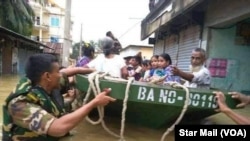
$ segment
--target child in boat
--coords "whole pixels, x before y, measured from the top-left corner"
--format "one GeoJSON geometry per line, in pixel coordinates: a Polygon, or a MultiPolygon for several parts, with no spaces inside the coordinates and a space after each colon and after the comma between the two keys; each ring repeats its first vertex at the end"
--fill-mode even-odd
{"type": "Polygon", "coordinates": [[[158,81],[157,84],[161,84],[165,82],[179,82],[180,84],[180,78],[179,76],[175,76],[173,75],[171,69],[172,71],[172,66],[171,68],[172,62],[171,58],[168,53],[164,53],[160,55],[159,54],[158,61],[158,68],[154,70],[153,76],[150,78],[152,82],[153,81],[157,81],[155,80],[159,79],[159,83],[158,81]]]}
{"type": "Polygon", "coordinates": [[[159,72],[157,70],[159,69],[158,62],[159,55],[153,55],[150,60],[151,67],[149,75],[146,79],[145,77],[145,81],[148,82],[154,79],[156,79],[156,74],[155,76],[156,71],[159,72]]]}
{"type": "Polygon", "coordinates": [[[166,77],[164,81],[165,82],[176,82],[180,83],[180,77],[178,76],[173,75],[172,72],[172,61],[170,56],[168,55],[170,54],[164,53],[160,55],[158,59],[158,64],[159,68],[163,70],[163,71],[161,75],[165,76],[166,77]]]}
{"type": "Polygon", "coordinates": [[[150,60],[151,67],[150,72],[150,77],[152,77],[154,73],[155,69],[159,68],[158,67],[158,59],[159,55],[153,55],[150,60]]]}
{"type": "Polygon", "coordinates": [[[146,59],[142,61],[142,76],[140,80],[141,81],[145,82],[147,78],[151,77],[150,76],[150,72],[151,66],[150,60],[146,59]]]}
{"type": "Polygon", "coordinates": [[[129,66],[127,68],[128,73],[128,77],[134,77],[136,81],[139,81],[140,80],[142,71],[141,62],[142,61],[141,56],[139,56],[135,55],[137,56],[132,56],[129,62],[129,66]]]}

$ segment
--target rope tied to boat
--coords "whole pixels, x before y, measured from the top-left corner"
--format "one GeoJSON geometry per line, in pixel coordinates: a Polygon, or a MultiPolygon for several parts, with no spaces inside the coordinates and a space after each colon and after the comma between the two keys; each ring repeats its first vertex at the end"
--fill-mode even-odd
{"type": "Polygon", "coordinates": [[[127,80],[120,78],[115,78],[107,75],[103,77],[105,78],[104,79],[108,80],[121,82],[125,82],[127,83],[124,97],[123,102],[122,114],[121,121],[120,138],[120,140],[118,141],[125,141],[124,135],[125,127],[126,114],[127,106],[127,102],[129,97],[129,93],[130,87],[134,80],[135,80],[134,77],[129,77],[128,80],[127,80]]]}
{"type": "Polygon", "coordinates": [[[185,99],[183,107],[181,112],[179,116],[172,126],[165,131],[161,138],[161,141],[164,141],[166,137],[170,132],[174,130],[175,125],[179,124],[183,117],[186,112],[187,108],[188,108],[188,104],[190,100],[189,95],[189,89],[183,85],[179,84],[181,83],[175,82],[165,82],[164,84],[170,85],[171,87],[176,88],[181,88],[185,90],[186,94],[186,99],[185,99]]]}
{"type": "Polygon", "coordinates": [[[105,73],[99,74],[99,72],[94,72],[88,75],[89,87],[86,95],[83,101],[83,104],[86,104],[91,92],[92,89],[95,96],[99,93],[101,92],[100,85],[99,86],[100,82],[99,79],[102,78],[109,80],[123,82],[127,82],[127,84],[123,102],[122,116],[121,123],[120,135],[118,135],[107,128],[107,127],[103,119],[104,117],[104,107],[102,106],[98,106],[99,120],[95,121],[97,122],[91,120],[88,116],[86,116],[86,120],[92,124],[95,125],[101,123],[104,129],[110,134],[116,137],[120,138],[119,141],[125,141],[124,135],[125,125],[125,121],[127,105],[127,101],[129,96],[129,91],[131,84],[134,80],[134,78],[132,77],[127,80],[120,78],[116,78],[109,76],[108,77],[108,73],[105,73]],[[95,84],[94,82],[95,79],[95,84]]]}
{"type": "MultiPolygon", "coordinates": [[[[86,95],[83,101],[83,105],[85,105],[87,103],[87,99],[88,100],[91,93],[91,89],[93,92],[95,97],[98,93],[97,90],[93,81],[97,75],[98,73],[99,72],[94,72],[88,75],[89,87],[86,95]]],[[[97,107],[97,108],[99,116],[99,119],[96,121],[91,120],[88,115],[87,115],[85,119],[90,123],[94,125],[96,125],[102,122],[103,121],[104,113],[103,108],[100,106],[97,107]]]]}
{"type": "MultiPolygon", "coordinates": [[[[98,72],[94,72],[88,75],[90,76],[88,78],[90,87],[89,85],[88,91],[83,102],[86,103],[92,90],[93,90],[94,94],[96,95],[101,92],[99,82],[99,78],[103,78],[107,80],[123,82],[127,82],[126,90],[125,93],[123,101],[123,105],[122,114],[121,124],[120,135],[118,135],[111,131],[107,128],[103,119],[104,115],[104,108],[102,105],[102,109],[99,110],[99,107],[98,110],[99,116],[99,120],[96,122],[91,121],[88,117],[87,115],[86,120],[93,124],[97,124],[101,122],[103,127],[107,132],[116,137],[121,138],[118,140],[123,141],[125,141],[124,135],[125,123],[125,115],[127,107],[127,102],[128,100],[130,87],[132,83],[134,80],[134,78],[132,77],[127,80],[119,78],[116,78],[108,76],[108,73],[104,73],[100,75],[99,76],[98,72]],[[95,78],[95,83],[93,82],[94,80],[95,78]]],[[[183,85],[182,85],[177,82],[165,82],[164,84],[170,85],[171,87],[176,88],[181,88],[185,90],[186,94],[186,98],[181,112],[179,116],[173,125],[165,131],[161,138],[161,141],[164,141],[166,137],[170,132],[174,130],[175,125],[179,124],[179,123],[182,119],[188,107],[189,100],[189,89],[183,85]]],[[[160,79],[155,80],[157,81],[153,81],[150,83],[156,83],[162,80],[160,79]]]]}
{"type": "Polygon", "coordinates": [[[128,82],[126,88],[125,94],[123,102],[122,117],[121,122],[121,126],[120,135],[122,140],[125,140],[124,137],[125,121],[126,117],[127,101],[128,101],[130,87],[133,81],[135,80],[134,77],[130,77],[128,80],[128,82]]]}

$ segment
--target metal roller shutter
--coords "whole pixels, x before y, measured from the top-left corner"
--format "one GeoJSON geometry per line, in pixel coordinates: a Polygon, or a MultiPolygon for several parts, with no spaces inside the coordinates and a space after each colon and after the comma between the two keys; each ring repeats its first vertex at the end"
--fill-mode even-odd
{"type": "Polygon", "coordinates": [[[177,58],[176,54],[177,56],[178,44],[178,36],[176,35],[172,35],[166,38],[165,49],[165,53],[168,53],[170,56],[172,60],[172,63],[174,66],[177,59],[177,58]]]}
{"type": "Polygon", "coordinates": [[[18,48],[18,59],[19,57],[18,62],[18,69],[17,67],[18,71],[18,74],[25,74],[25,63],[28,56],[27,50],[26,50],[22,48],[18,48]]]}
{"type": "Polygon", "coordinates": [[[182,30],[180,33],[179,45],[178,54],[178,65],[176,66],[182,70],[187,72],[189,71],[190,59],[192,50],[198,47],[199,47],[200,41],[199,36],[200,38],[200,27],[197,25],[193,26],[190,26],[186,29],[182,30]]]}
{"type": "Polygon", "coordinates": [[[154,49],[154,55],[159,55],[163,53],[164,49],[164,40],[157,40],[159,41],[155,44],[154,49]]]}

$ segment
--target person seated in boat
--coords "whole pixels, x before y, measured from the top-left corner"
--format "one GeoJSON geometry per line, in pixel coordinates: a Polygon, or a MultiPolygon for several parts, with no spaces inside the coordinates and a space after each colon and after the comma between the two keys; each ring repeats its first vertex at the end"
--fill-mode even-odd
{"type": "MultiPolygon", "coordinates": [[[[217,92],[214,92],[217,102],[217,103],[219,107],[216,111],[221,112],[228,116],[230,118],[236,123],[240,125],[250,125],[250,117],[245,116],[236,112],[230,108],[228,106],[225,101],[226,101],[225,94],[219,91],[215,91],[217,92]]],[[[245,106],[250,104],[250,96],[248,95],[242,94],[238,92],[229,92],[230,95],[231,93],[232,98],[239,100],[240,102],[237,106],[238,108],[245,107],[245,106]]]]}
{"type": "Polygon", "coordinates": [[[160,84],[162,83],[169,82],[176,82],[180,83],[180,77],[178,76],[173,75],[172,72],[172,66],[171,68],[172,62],[171,57],[166,53],[161,53],[163,54],[159,55],[158,60],[158,69],[155,69],[153,76],[150,78],[152,82],[153,81],[157,81],[158,78],[159,83],[157,84],[161,83],[160,84]]]}
{"type": "Polygon", "coordinates": [[[104,72],[109,74],[110,76],[118,78],[122,78],[122,68],[126,67],[126,65],[123,58],[119,55],[115,54],[114,49],[114,41],[109,37],[103,37],[105,38],[101,39],[101,49],[103,50],[103,54],[98,55],[98,56],[86,65],[85,67],[93,68],[97,70],[99,72],[104,72]]]}
{"type": "Polygon", "coordinates": [[[77,67],[83,67],[91,61],[94,57],[95,50],[93,46],[92,45],[88,43],[83,43],[85,44],[81,47],[82,53],[82,57],[77,61],[76,66],[77,67]]]}
{"type": "Polygon", "coordinates": [[[128,56],[124,57],[124,59],[126,66],[129,66],[129,63],[130,59],[134,56],[128,56]]]}
{"type": "Polygon", "coordinates": [[[36,54],[29,57],[27,61],[25,70],[26,76],[20,79],[20,80],[16,87],[11,94],[7,97],[3,106],[3,121],[2,140],[6,141],[13,140],[37,140],[42,141],[46,140],[57,141],[66,134],[72,129],[75,128],[90,111],[98,106],[104,106],[111,102],[116,100],[107,95],[112,90],[108,89],[105,89],[95,97],[88,103],[84,105],[75,111],[64,115],[62,110],[51,97],[52,91],[60,88],[60,81],[61,75],[59,71],[59,63],[55,56],[48,54],[36,54]]]}
{"type": "Polygon", "coordinates": [[[142,61],[142,66],[141,64],[142,68],[142,76],[140,80],[140,81],[145,82],[146,82],[147,78],[151,77],[150,76],[150,72],[151,66],[150,60],[146,59],[142,61]]]}
{"type": "Polygon", "coordinates": [[[149,82],[151,77],[153,76],[154,72],[158,67],[158,59],[159,55],[153,55],[150,60],[150,64],[151,66],[149,74],[150,75],[144,78],[144,82],[149,82]]]}
{"type": "Polygon", "coordinates": [[[204,64],[206,60],[206,53],[204,49],[200,48],[197,48],[192,51],[191,60],[190,72],[186,72],[182,71],[175,66],[172,67],[172,73],[175,75],[177,75],[186,80],[188,80],[184,83],[184,87],[185,86],[193,88],[203,88],[208,89],[210,88],[211,76],[209,71],[204,65],[204,64]]]}
{"type": "Polygon", "coordinates": [[[141,63],[142,59],[141,56],[135,55],[137,56],[132,56],[132,57],[129,62],[129,64],[127,68],[128,74],[127,72],[128,76],[129,77],[134,77],[135,80],[138,81],[140,80],[142,71],[141,63]]]}

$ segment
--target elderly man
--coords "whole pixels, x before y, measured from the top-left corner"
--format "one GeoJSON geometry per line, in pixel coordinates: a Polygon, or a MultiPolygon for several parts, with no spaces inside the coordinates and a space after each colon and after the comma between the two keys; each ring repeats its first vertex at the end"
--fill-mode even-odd
{"type": "Polygon", "coordinates": [[[185,86],[193,88],[204,88],[209,89],[210,87],[211,76],[209,71],[204,65],[206,59],[206,55],[205,50],[204,50],[201,48],[197,48],[192,51],[191,60],[191,68],[190,73],[182,71],[175,66],[174,65],[172,71],[174,75],[177,75],[181,77],[186,80],[187,80],[184,84],[185,86]]]}

